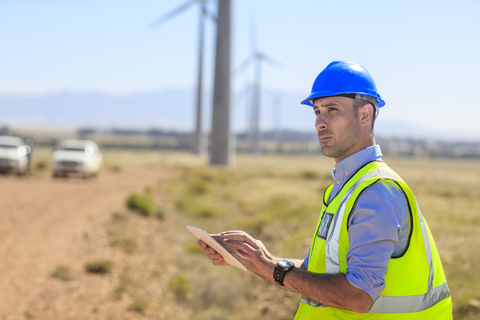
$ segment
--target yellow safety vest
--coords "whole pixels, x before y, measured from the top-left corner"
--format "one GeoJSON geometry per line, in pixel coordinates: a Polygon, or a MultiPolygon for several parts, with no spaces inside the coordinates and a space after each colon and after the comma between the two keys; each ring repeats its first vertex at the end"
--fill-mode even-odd
{"type": "Polygon", "coordinates": [[[349,246],[349,239],[347,223],[358,197],[364,189],[381,179],[387,179],[398,185],[405,195],[408,203],[411,217],[411,235],[405,251],[401,256],[391,258],[385,278],[386,287],[367,313],[361,314],[346,310],[327,306],[303,296],[295,319],[405,319],[413,320],[444,319],[452,319],[452,304],[449,290],[438,252],[429,228],[421,213],[413,193],[401,178],[382,161],[374,161],[367,164],[357,171],[345,184],[337,195],[327,204],[333,184],[328,187],[324,195],[324,204],[311,245],[308,271],[316,273],[347,273],[347,263],[346,259],[349,246]]]}

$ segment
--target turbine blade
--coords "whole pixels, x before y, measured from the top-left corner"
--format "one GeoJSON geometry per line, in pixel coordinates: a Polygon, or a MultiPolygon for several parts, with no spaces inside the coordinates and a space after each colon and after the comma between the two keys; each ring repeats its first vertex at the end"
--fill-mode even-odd
{"type": "Polygon", "coordinates": [[[170,19],[186,10],[193,4],[197,1],[195,0],[189,0],[183,4],[164,15],[158,18],[149,24],[150,28],[154,29],[158,27],[162,24],[170,19]]]}
{"type": "Polygon", "coordinates": [[[283,64],[276,60],[264,53],[260,53],[261,59],[262,60],[274,67],[280,70],[282,70],[285,68],[284,64],[283,64]]]}
{"type": "Polygon", "coordinates": [[[253,54],[250,54],[242,63],[240,66],[231,73],[232,75],[236,74],[243,73],[254,60],[255,59],[253,54]]]}
{"type": "Polygon", "coordinates": [[[202,10],[204,19],[206,17],[211,19],[212,20],[216,23],[217,23],[217,16],[213,13],[207,10],[205,6],[203,4],[202,6],[202,10]]]}

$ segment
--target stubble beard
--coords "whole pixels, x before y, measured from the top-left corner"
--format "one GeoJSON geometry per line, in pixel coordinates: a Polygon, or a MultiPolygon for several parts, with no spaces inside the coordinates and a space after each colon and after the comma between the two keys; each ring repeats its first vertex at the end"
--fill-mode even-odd
{"type": "Polygon", "coordinates": [[[341,140],[339,144],[337,141],[333,141],[332,142],[333,138],[328,141],[324,143],[325,144],[320,143],[322,154],[328,157],[336,159],[341,157],[349,150],[351,146],[349,145],[345,145],[341,140]]]}
{"type": "Polygon", "coordinates": [[[318,133],[318,137],[320,145],[322,150],[322,154],[335,159],[343,157],[346,154],[359,142],[360,138],[360,129],[355,122],[350,124],[355,128],[348,130],[344,130],[342,134],[338,136],[329,131],[325,131],[321,133],[318,133]],[[322,135],[328,135],[332,137],[323,143],[323,146],[320,139],[322,135]]]}

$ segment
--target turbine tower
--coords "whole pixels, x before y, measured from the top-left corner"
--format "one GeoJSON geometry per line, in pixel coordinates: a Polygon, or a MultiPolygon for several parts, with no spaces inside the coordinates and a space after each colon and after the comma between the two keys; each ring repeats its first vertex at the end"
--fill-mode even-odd
{"type": "Polygon", "coordinates": [[[205,20],[209,17],[216,21],[216,17],[208,12],[206,8],[206,2],[209,0],[189,0],[173,10],[157,19],[150,24],[151,28],[156,28],[165,22],[188,9],[193,4],[198,3],[200,7],[199,28],[198,53],[197,64],[198,62],[197,71],[196,105],[195,129],[193,145],[193,152],[198,155],[204,154],[205,148],[205,142],[202,125],[202,117],[203,111],[202,111],[203,77],[203,63],[204,41],[204,28],[205,20]]]}
{"type": "Polygon", "coordinates": [[[261,87],[262,65],[263,62],[268,63],[278,69],[282,68],[281,64],[276,61],[265,53],[258,49],[257,33],[255,24],[255,20],[251,17],[250,24],[250,39],[252,52],[242,64],[239,70],[242,71],[248,67],[249,65],[253,63],[254,73],[254,79],[251,94],[251,100],[250,123],[248,136],[249,148],[249,152],[256,154],[260,153],[260,129],[259,131],[260,113],[261,87]]]}
{"type": "Polygon", "coordinates": [[[210,153],[210,165],[216,165],[231,166],[233,161],[234,141],[231,130],[231,124],[230,113],[231,109],[230,88],[231,50],[231,0],[218,0],[218,15],[217,30],[216,49],[215,72],[214,95],[212,117],[212,123],[210,153]]]}

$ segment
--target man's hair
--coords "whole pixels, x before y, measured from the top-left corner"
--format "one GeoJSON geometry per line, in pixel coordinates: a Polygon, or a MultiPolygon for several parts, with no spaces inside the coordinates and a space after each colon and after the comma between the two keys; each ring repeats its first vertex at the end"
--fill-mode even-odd
{"type": "Polygon", "coordinates": [[[353,105],[354,110],[355,114],[356,114],[359,108],[362,107],[366,104],[370,104],[372,106],[373,110],[373,115],[371,121],[371,131],[373,131],[376,113],[376,109],[374,105],[370,101],[360,98],[358,96],[354,98],[353,105]]]}

